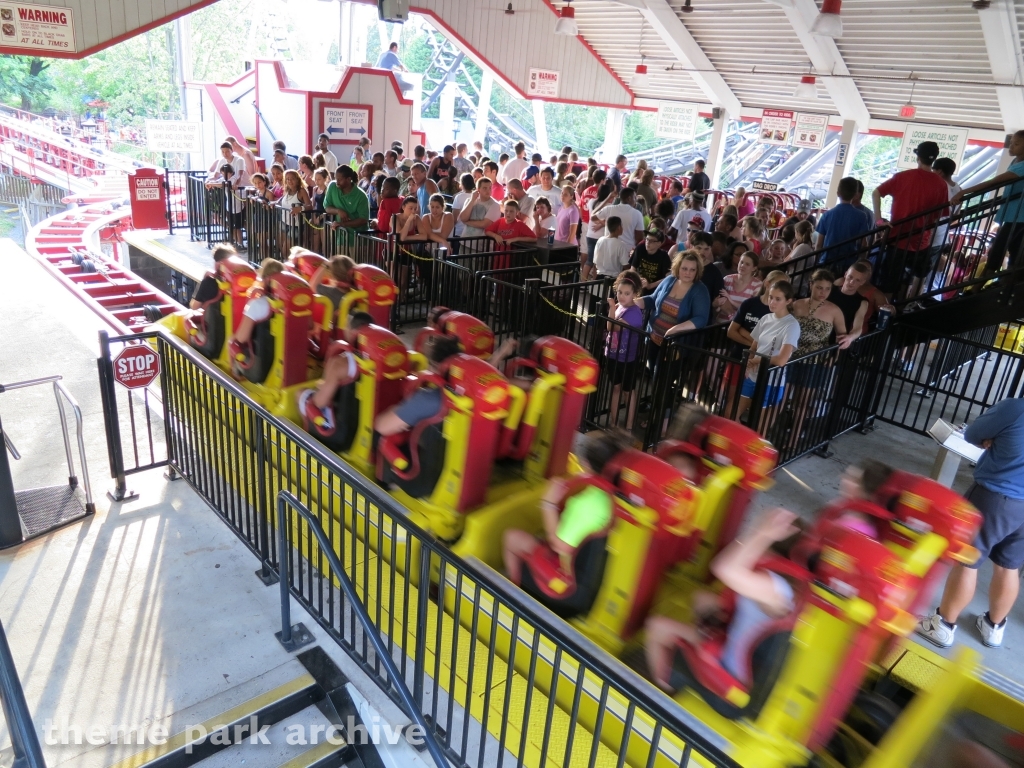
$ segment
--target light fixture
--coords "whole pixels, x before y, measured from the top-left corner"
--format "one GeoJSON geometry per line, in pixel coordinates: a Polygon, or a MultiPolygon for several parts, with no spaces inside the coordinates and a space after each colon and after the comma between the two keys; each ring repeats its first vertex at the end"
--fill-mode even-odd
{"type": "Polygon", "coordinates": [[[643,63],[643,56],[641,62],[636,67],[635,72],[631,78],[629,84],[630,88],[634,90],[641,89],[647,89],[650,84],[647,65],[643,63]]]}
{"type": "Polygon", "coordinates": [[[515,13],[512,3],[510,2],[504,12],[505,15],[514,15],[515,13]]]}
{"type": "Polygon", "coordinates": [[[561,10],[555,25],[554,33],[558,35],[575,36],[579,34],[578,26],[575,19],[575,13],[574,8],[567,4],[561,10]]]}
{"type": "Polygon", "coordinates": [[[814,75],[803,75],[799,84],[793,93],[796,98],[803,98],[814,99],[818,98],[818,93],[816,83],[816,79],[814,75]]]}
{"type": "Polygon", "coordinates": [[[841,0],[824,0],[819,14],[810,28],[811,33],[816,36],[836,38],[841,38],[843,34],[843,27],[840,14],[841,10],[841,0]]]}
{"type": "MultiPolygon", "coordinates": [[[[901,106],[899,112],[899,117],[905,119],[914,119],[916,116],[917,107],[913,103],[914,90],[916,89],[916,82],[913,82],[910,97],[905,105],[901,106]]],[[[913,72],[911,76],[913,77],[913,72]]]]}
{"type": "Polygon", "coordinates": [[[681,8],[681,12],[686,13],[692,13],[694,9],[691,4],[691,0],[685,0],[684,6],[681,8]]]}

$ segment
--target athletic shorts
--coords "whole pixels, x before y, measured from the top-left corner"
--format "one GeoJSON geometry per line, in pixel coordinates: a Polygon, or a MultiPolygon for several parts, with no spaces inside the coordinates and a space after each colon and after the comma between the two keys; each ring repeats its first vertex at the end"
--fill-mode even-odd
{"type": "Polygon", "coordinates": [[[983,523],[973,543],[980,553],[979,561],[971,568],[978,568],[985,558],[991,559],[994,564],[1007,569],[1018,569],[1024,566],[1024,499],[1016,499],[991,490],[975,482],[964,496],[982,513],[983,523]]]}
{"type": "Polygon", "coordinates": [[[243,314],[246,318],[250,318],[253,322],[258,323],[268,320],[271,316],[272,312],[269,300],[265,297],[260,297],[251,299],[246,303],[243,314]]]}
{"type": "MultiPolygon", "coordinates": [[[[785,384],[778,385],[769,385],[767,389],[762,407],[772,407],[778,405],[782,402],[785,391],[785,384]]],[[[741,392],[742,397],[751,398],[754,393],[756,382],[748,378],[744,378],[743,386],[741,392]]]]}
{"type": "Polygon", "coordinates": [[[627,362],[606,358],[606,364],[610,381],[613,386],[621,386],[622,390],[629,392],[634,390],[640,363],[636,360],[627,362]]]}

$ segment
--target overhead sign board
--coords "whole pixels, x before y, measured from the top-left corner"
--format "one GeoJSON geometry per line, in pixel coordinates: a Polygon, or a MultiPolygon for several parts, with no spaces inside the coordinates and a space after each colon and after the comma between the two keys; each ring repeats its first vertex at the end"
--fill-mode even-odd
{"type": "Polygon", "coordinates": [[[50,51],[68,53],[77,51],[72,10],[61,7],[20,3],[0,2],[0,47],[40,51],[50,51]]]}
{"type": "Polygon", "coordinates": [[[559,90],[560,72],[531,68],[530,73],[528,96],[532,98],[557,98],[559,90]]]}
{"type": "Polygon", "coordinates": [[[795,113],[793,111],[765,109],[763,112],[761,126],[758,139],[762,143],[782,146],[789,144],[792,125],[795,113]]]}
{"type": "Polygon", "coordinates": [[[849,150],[849,143],[840,143],[837,150],[835,166],[840,167],[845,166],[847,157],[849,150]]]}
{"type": "Polygon", "coordinates": [[[793,146],[802,148],[823,149],[825,138],[828,127],[828,116],[810,113],[797,113],[793,135],[793,146]]]}
{"type": "Polygon", "coordinates": [[[201,123],[197,122],[170,120],[145,120],[147,147],[150,151],[169,152],[202,153],[202,138],[201,123]]]}
{"type": "Polygon", "coordinates": [[[348,143],[355,144],[361,139],[370,135],[372,120],[372,105],[322,104],[322,132],[327,133],[332,143],[348,143]]]}
{"type": "Polygon", "coordinates": [[[951,158],[960,166],[968,137],[969,129],[934,125],[907,125],[896,166],[901,169],[909,169],[917,167],[918,161],[914,151],[919,144],[926,141],[933,141],[939,145],[939,157],[951,158]]]}
{"type": "Polygon", "coordinates": [[[681,102],[665,101],[659,101],[655,133],[656,137],[688,141],[692,142],[695,136],[697,123],[699,119],[699,105],[681,102]]]}

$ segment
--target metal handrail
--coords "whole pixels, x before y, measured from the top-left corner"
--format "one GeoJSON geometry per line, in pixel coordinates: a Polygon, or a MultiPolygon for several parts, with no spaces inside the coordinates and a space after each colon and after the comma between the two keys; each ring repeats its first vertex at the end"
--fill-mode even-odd
{"type": "Polygon", "coordinates": [[[0,624],[0,701],[11,738],[14,754],[13,768],[46,768],[46,764],[15,664],[2,624],[0,624]]]}
{"type": "Polygon", "coordinates": [[[279,576],[281,598],[282,628],[281,642],[286,643],[291,640],[289,550],[288,546],[286,512],[289,507],[301,516],[308,524],[335,574],[365,633],[369,638],[401,700],[408,716],[421,728],[426,747],[438,768],[448,768],[448,764],[422,713],[414,703],[414,699],[381,637],[356,593],[353,585],[319,522],[302,502],[286,489],[278,493],[277,505],[279,576]]]}
{"type": "Polygon", "coordinates": [[[82,483],[86,498],[86,510],[90,515],[95,511],[87,465],[84,437],[83,414],[77,402],[61,382],[62,375],[45,377],[6,384],[0,384],[0,393],[44,384],[52,383],[60,417],[65,450],[69,473],[69,482],[72,487],[78,485],[78,478],[75,473],[70,437],[68,430],[67,417],[64,400],[70,405],[74,413],[76,424],[76,432],[82,476],[82,483]]]}

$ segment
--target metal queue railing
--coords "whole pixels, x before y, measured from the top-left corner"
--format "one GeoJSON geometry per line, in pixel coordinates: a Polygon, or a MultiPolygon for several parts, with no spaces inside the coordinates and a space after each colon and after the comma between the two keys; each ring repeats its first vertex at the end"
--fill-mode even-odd
{"type": "MultiPolygon", "coordinates": [[[[28,706],[5,631],[0,624],[0,701],[12,745],[12,768],[47,768],[30,710],[28,706]]],[[[1,444],[0,450],[6,450],[1,444]]]]}
{"type": "MultiPolygon", "coordinates": [[[[475,561],[462,559],[410,521],[394,499],[294,425],[275,418],[239,385],[180,340],[162,332],[109,339],[108,348],[139,342],[154,346],[161,360],[160,405],[168,463],[220,516],[262,563],[261,573],[269,583],[285,556],[272,533],[280,522],[274,501],[285,492],[306,508],[324,536],[313,535],[293,518],[284,524],[291,562],[290,591],[311,616],[400,707],[404,703],[392,676],[400,675],[446,756],[453,764],[474,768],[509,761],[528,766],[589,764],[736,766],[726,753],[728,745],[654,688],[495,573],[475,561]],[[344,573],[382,642],[376,647],[338,577],[344,573]]],[[[107,422],[121,422],[120,404],[104,401],[107,422]]]]}
{"type": "Polygon", "coordinates": [[[829,269],[838,279],[854,261],[867,260],[873,265],[873,283],[892,295],[894,304],[900,309],[923,300],[950,300],[964,293],[973,278],[993,275],[1003,269],[1004,250],[989,261],[993,245],[1009,244],[1011,257],[1009,268],[1014,269],[1013,256],[1017,258],[1017,267],[1024,266],[1024,222],[1009,221],[1000,225],[998,242],[992,230],[1004,205],[1020,204],[1021,193],[1002,195],[996,190],[977,193],[966,197],[955,207],[938,206],[883,226],[872,228],[862,236],[830,245],[776,266],[789,274],[798,294],[807,294],[812,273],[819,268],[829,269]],[[927,233],[931,233],[927,253],[921,254],[911,248],[927,233]],[[914,263],[921,267],[916,280],[912,280],[914,263]],[[900,267],[911,273],[899,279],[900,267]]]}

